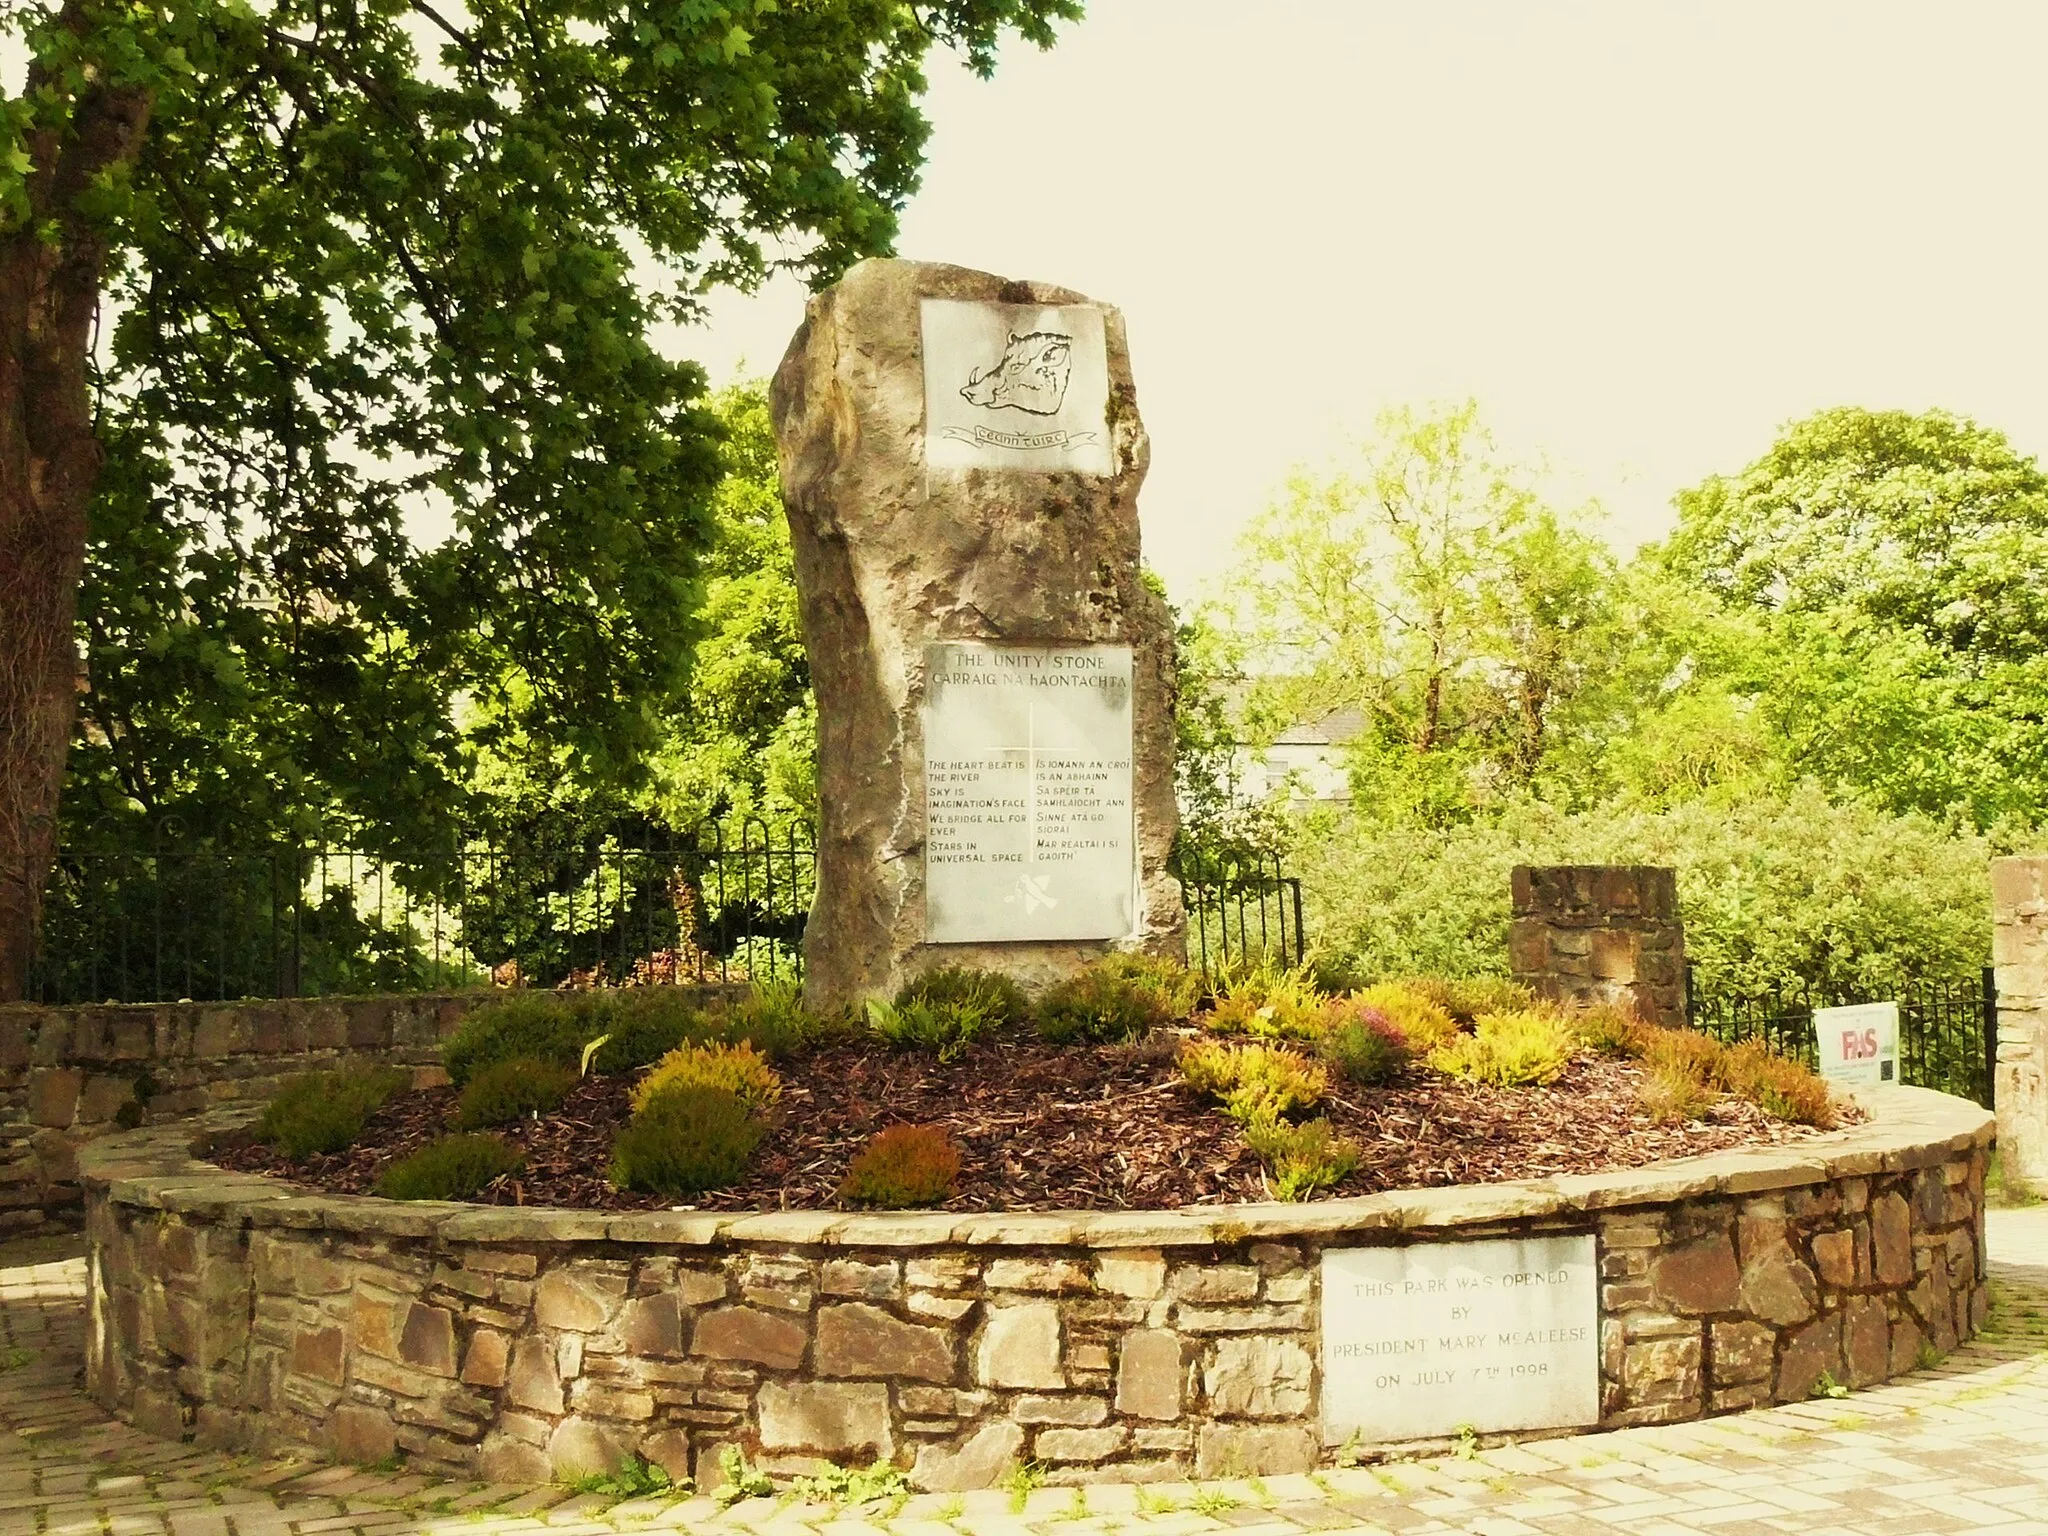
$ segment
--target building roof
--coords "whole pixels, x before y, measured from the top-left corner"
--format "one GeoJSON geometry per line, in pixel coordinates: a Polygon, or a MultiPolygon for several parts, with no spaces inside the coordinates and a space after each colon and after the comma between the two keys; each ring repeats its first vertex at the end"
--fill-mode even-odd
{"type": "Polygon", "coordinates": [[[1356,708],[1346,708],[1334,712],[1317,720],[1290,725],[1274,739],[1274,745],[1342,746],[1358,738],[1364,731],[1363,712],[1356,708]]]}

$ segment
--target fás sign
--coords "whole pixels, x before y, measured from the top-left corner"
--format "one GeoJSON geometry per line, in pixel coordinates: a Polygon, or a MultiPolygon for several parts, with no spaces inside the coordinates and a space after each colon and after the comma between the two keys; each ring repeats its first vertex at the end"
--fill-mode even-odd
{"type": "Polygon", "coordinates": [[[1815,1009],[1813,1017],[1817,1040],[1820,1073],[1828,1082],[1855,1085],[1895,1084],[1898,1080],[1899,1005],[1894,1001],[1815,1009]]]}

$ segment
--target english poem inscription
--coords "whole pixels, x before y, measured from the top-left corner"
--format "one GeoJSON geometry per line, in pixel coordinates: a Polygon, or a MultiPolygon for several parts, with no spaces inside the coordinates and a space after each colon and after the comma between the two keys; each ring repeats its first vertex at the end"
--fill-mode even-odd
{"type": "Polygon", "coordinates": [[[1326,1439],[1336,1444],[1355,1434],[1368,1444],[1450,1436],[1467,1426],[1481,1433],[1586,1425],[1599,1417],[1597,1285],[1593,1236],[1574,1235],[1326,1250],[1322,1262],[1323,1426],[1326,1439]]]}
{"type": "Polygon", "coordinates": [[[924,699],[926,939],[933,943],[1124,938],[1136,927],[1136,868],[1132,797],[1132,650],[1121,646],[1003,646],[941,642],[926,646],[926,694],[924,699]]]}

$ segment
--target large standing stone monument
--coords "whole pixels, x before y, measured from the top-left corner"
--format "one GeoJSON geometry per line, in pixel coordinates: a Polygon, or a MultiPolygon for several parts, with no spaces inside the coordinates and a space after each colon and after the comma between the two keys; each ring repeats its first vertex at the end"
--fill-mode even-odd
{"type": "Polygon", "coordinates": [[[1164,602],[1141,581],[1136,496],[1149,461],[1120,314],[1075,292],[944,265],[875,259],[815,298],[773,381],[772,404],[819,722],[820,880],[804,943],[807,1000],[828,1009],[891,992],[910,974],[944,963],[999,968],[1030,984],[1053,980],[1113,947],[1183,953],[1181,891],[1165,867],[1175,830],[1172,641],[1164,602]]]}

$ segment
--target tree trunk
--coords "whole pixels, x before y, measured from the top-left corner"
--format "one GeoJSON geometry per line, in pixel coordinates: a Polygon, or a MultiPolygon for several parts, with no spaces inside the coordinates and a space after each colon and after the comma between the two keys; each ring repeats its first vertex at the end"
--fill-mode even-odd
{"type": "MultiPolygon", "coordinates": [[[[104,226],[79,212],[79,199],[107,169],[134,162],[153,104],[146,91],[96,84],[80,93],[61,122],[47,102],[36,106],[43,121],[29,139],[31,220],[0,233],[0,1002],[19,999],[26,989],[42,890],[54,857],[58,805],[77,689],[76,609],[86,547],[88,509],[103,455],[94,433],[89,380],[90,350],[109,238],[104,226]]],[[[92,27],[92,6],[75,2],[66,6],[63,21],[83,38],[92,27]]],[[[32,66],[25,100],[52,82],[32,66]]]]}

